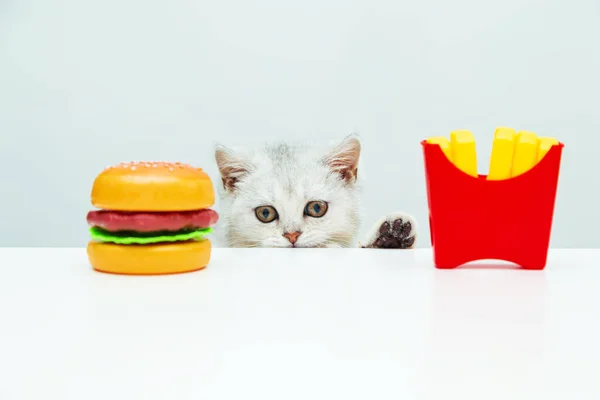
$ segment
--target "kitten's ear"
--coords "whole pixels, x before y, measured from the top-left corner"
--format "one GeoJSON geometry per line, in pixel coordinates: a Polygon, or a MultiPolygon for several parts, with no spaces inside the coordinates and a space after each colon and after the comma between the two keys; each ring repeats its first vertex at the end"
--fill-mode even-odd
{"type": "Polygon", "coordinates": [[[341,143],[328,153],[324,159],[325,164],[329,166],[333,171],[339,173],[343,180],[349,183],[356,181],[358,174],[358,166],[361,150],[361,145],[357,136],[353,135],[348,137],[341,143]]]}
{"type": "Polygon", "coordinates": [[[217,145],[215,152],[215,158],[222,180],[223,186],[226,190],[231,192],[235,190],[236,185],[240,179],[250,171],[250,166],[242,157],[232,150],[221,145],[217,145]]]}

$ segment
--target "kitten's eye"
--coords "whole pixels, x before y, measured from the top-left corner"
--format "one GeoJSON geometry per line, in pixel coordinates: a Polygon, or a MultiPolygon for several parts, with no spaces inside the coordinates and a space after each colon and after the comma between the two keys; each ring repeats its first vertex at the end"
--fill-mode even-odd
{"type": "Polygon", "coordinates": [[[270,206],[260,206],[255,209],[255,213],[257,218],[262,222],[264,223],[268,223],[272,222],[278,218],[278,214],[276,209],[274,207],[270,206]]]}
{"type": "Polygon", "coordinates": [[[308,203],[307,204],[305,208],[304,213],[304,214],[315,218],[319,218],[325,215],[328,209],[328,205],[326,202],[322,201],[312,201],[308,203]]]}

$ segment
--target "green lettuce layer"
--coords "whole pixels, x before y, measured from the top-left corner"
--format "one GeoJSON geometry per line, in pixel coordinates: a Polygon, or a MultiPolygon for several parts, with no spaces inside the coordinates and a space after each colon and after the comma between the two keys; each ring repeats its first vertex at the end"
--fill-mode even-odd
{"type": "Polygon", "coordinates": [[[212,228],[199,229],[195,230],[184,230],[172,232],[168,231],[154,232],[143,232],[127,231],[111,232],[98,227],[92,227],[90,230],[92,240],[104,242],[110,242],[118,244],[148,244],[164,242],[169,242],[193,240],[199,240],[208,234],[212,232],[212,228]]]}

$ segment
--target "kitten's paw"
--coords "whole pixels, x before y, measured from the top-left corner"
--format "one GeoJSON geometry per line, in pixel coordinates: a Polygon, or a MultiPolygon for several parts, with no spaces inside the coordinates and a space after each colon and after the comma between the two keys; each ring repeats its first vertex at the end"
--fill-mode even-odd
{"type": "Polygon", "coordinates": [[[417,235],[416,228],[416,221],[411,215],[401,212],[391,214],[379,221],[367,237],[363,244],[359,243],[359,247],[366,248],[410,249],[414,247],[417,235]]]}

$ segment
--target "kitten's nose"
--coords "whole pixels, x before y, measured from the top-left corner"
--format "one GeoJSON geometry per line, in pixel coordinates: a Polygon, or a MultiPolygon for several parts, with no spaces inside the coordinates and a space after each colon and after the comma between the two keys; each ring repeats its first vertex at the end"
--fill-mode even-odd
{"type": "Polygon", "coordinates": [[[295,244],[298,238],[301,234],[303,232],[299,232],[298,231],[294,232],[284,233],[283,236],[287,238],[290,242],[290,243],[295,244]]]}

